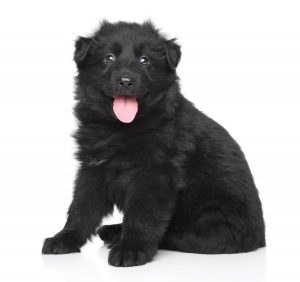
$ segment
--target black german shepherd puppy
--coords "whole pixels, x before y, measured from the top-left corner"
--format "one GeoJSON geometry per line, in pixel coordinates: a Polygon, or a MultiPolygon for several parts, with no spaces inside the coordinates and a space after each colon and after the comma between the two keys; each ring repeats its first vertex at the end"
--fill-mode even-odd
{"type": "Polygon", "coordinates": [[[113,24],[104,21],[93,36],[87,38],[81,37],[77,40],[74,58],[78,68],[75,114],[79,122],[79,128],[75,136],[79,146],[78,157],[80,165],[76,180],[73,199],[68,212],[68,218],[63,230],[53,237],[45,240],[42,252],[46,254],[62,254],[80,251],[80,247],[95,233],[103,218],[112,212],[115,204],[124,214],[123,224],[103,226],[97,231],[101,239],[110,246],[109,263],[115,266],[132,266],[144,264],[152,259],[158,248],[206,254],[249,252],[265,245],[264,223],[261,204],[252,176],[244,156],[239,146],[224,128],[195,108],[180,92],[176,71],[181,55],[180,47],[174,39],[168,40],[149,22],[142,24],[120,22],[113,24]]]}

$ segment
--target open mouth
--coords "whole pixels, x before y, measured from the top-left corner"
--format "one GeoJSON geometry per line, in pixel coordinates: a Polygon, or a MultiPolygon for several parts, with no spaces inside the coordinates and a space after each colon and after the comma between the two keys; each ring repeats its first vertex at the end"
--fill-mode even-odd
{"type": "Polygon", "coordinates": [[[123,122],[124,123],[131,123],[134,119],[138,111],[138,103],[136,97],[130,96],[120,95],[116,95],[118,96],[114,96],[113,107],[114,114],[115,114],[119,121],[123,122]]]}

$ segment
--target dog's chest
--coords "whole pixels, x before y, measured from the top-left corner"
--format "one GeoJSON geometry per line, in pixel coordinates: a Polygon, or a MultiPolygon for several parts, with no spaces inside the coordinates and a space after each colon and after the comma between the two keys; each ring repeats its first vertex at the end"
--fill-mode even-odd
{"type": "Polygon", "coordinates": [[[82,156],[90,166],[104,166],[107,168],[118,170],[129,169],[151,165],[155,165],[166,161],[169,157],[171,144],[167,138],[164,138],[164,131],[149,131],[147,132],[138,132],[136,133],[132,132],[109,134],[103,135],[98,138],[91,138],[88,144],[84,148],[82,156]]]}
{"type": "Polygon", "coordinates": [[[174,143],[176,138],[167,130],[160,128],[160,130],[134,131],[130,132],[106,132],[100,131],[89,132],[82,137],[81,149],[79,153],[79,159],[89,166],[98,169],[103,178],[107,192],[111,200],[122,210],[126,199],[129,194],[134,192],[136,187],[142,185],[137,182],[144,178],[144,174],[150,173],[153,166],[157,172],[157,167],[164,167],[169,166],[175,154],[174,143]]]}

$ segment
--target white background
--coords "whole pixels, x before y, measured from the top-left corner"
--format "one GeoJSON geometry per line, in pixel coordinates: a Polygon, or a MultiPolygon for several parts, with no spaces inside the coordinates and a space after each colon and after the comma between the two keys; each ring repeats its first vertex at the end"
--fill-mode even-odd
{"type": "MultiPolygon", "coordinates": [[[[299,255],[300,251],[300,186],[299,175],[300,153],[299,111],[300,103],[300,9],[298,1],[154,1],[84,1],[1,1],[0,8],[0,191],[0,281],[223,281],[300,281],[299,255]],[[77,166],[73,156],[76,147],[70,135],[77,126],[72,114],[73,100],[73,78],[76,74],[75,65],[72,60],[74,40],[78,35],[87,35],[95,29],[102,18],[112,21],[125,20],[141,22],[149,18],[168,35],[178,37],[183,54],[178,70],[184,95],[200,109],[223,125],[241,145],[246,155],[258,186],[264,210],[267,235],[267,248],[248,254],[212,256],[160,251],[153,262],[144,266],[126,269],[118,269],[107,265],[108,252],[97,237],[83,248],[80,254],[56,256],[41,256],[43,239],[54,234],[62,228],[72,193],[72,185],[77,166]]],[[[109,222],[121,221],[121,215],[116,214],[109,222]]]]}

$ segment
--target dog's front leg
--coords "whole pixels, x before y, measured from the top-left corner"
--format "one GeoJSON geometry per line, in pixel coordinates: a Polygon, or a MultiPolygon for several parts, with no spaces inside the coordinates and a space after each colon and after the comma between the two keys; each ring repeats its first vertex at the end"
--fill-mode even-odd
{"type": "Polygon", "coordinates": [[[42,254],[62,254],[75,252],[79,252],[81,246],[85,244],[88,238],[94,233],[96,228],[100,223],[103,217],[113,210],[113,205],[107,198],[105,192],[104,185],[100,169],[96,167],[89,167],[85,166],[80,168],[78,172],[73,195],[73,200],[69,208],[67,221],[63,229],[53,237],[46,239],[42,250],[42,254]]]}
{"type": "Polygon", "coordinates": [[[121,239],[111,250],[109,254],[109,263],[114,266],[133,266],[145,264],[152,259],[156,252],[159,244],[165,232],[172,214],[176,196],[176,192],[173,187],[170,172],[165,168],[149,168],[139,173],[131,183],[128,189],[130,191],[125,203],[124,212],[124,218],[122,226],[122,232],[121,239]]]}

